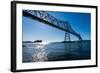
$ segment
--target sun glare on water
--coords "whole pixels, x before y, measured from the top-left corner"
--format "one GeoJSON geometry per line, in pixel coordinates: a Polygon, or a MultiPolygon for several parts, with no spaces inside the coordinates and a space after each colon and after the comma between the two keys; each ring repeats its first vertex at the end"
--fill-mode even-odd
{"type": "Polygon", "coordinates": [[[40,44],[44,44],[45,45],[49,43],[47,42],[43,42],[40,44]]]}

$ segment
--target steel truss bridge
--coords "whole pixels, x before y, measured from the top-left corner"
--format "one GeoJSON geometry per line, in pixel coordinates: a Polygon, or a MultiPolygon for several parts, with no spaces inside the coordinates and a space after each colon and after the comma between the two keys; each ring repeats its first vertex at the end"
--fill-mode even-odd
{"type": "Polygon", "coordinates": [[[80,42],[82,40],[82,37],[79,35],[81,34],[79,34],[73,30],[69,22],[65,21],[62,21],[56,18],[45,11],[31,10],[23,10],[23,16],[27,17],[38,20],[40,22],[42,22],[49,25],[59,29],[65,31],[65,34],[64,41],[71,41],[70,34],[72,34],[76,36],[76,38],[77,36],[80,42]]]}

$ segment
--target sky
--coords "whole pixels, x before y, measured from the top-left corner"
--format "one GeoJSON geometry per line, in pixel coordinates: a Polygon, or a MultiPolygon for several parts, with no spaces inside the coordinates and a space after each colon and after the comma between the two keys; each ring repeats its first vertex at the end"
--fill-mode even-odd
{"type": "MultiPolygon", "coordinates": [[[[43,23],[32,19],[24,16],[22,18],[22,23],[23,29],[22,27],[23,33],[23,41],[29,41],[42,40],[42,41],[47,43],[50,42],[55,42],[64,41],[64,39],[65,31],[61,30],[56,28],[43,23]]],[[[91,36],[90,32],[91,33],[90,29],[91,31],[90,27],[91,29],[91,14],[89,13],[81,13],[77,12],[79,13],[73,12],[52,12],[48,11],[49,14],[62,21],[68,21],[73,29],[78,33],[80,34],[83,40],[90,40],[91,36]]],[[[72,41],[77,40],[79,39],[75,36],[71,34],[71,39],[72,41]]]]}

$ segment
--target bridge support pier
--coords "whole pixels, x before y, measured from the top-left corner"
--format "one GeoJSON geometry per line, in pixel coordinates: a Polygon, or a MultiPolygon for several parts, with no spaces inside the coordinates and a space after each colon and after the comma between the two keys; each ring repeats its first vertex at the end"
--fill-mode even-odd
{"type": "Polygon", "coordinates": [[[65,41],[66,42],[70,42],[71,41],[70,34],[71,33],[65,32],[64,42],[65,41]]]}

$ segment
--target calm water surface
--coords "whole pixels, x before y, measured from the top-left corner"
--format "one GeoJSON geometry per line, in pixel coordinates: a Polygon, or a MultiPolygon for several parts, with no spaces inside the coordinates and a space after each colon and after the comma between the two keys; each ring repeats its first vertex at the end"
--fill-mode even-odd
{"type": "Polygon", "coordinates": [[[25,63],[30,62],[34,62],[49,61],[57,61],[72,60],[82,60],[91,59],[91,48],[90,41],[83,41],[81,42],[77,42],[63,43],[58,43],[54,42],[56,43],[51,43],[46,45],[39,43],[23,43],[24,47],[23,45],[23,51],[22,56],[24,64],[25,63]]]}

